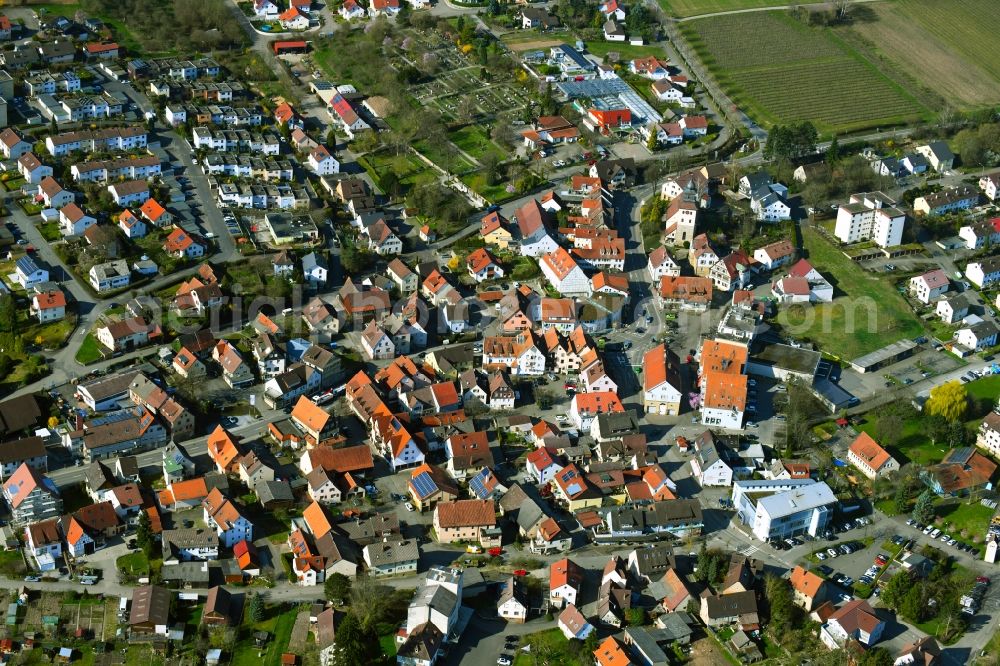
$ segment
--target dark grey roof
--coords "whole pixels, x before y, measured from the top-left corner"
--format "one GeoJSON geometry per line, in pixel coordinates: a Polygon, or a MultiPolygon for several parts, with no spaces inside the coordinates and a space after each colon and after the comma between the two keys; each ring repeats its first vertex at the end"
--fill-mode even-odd
{"type": "Polygon", "coordinates": [[[169,613],[171,598],[171,594],[166,588],[150,585],[134,589],[129,622],[130,626],[149,623],[160,625],[166,625],[169,621],[169,613]]]}
{"type": "Polygon", "coordinates": [[[287,481],[267,481],[257,484],[255,491],[261,504],[264,505],[274,502],[286,501],[290,502],[294,500],[293,494],[290,486],[287,481]]]}
{"type": "Polygon", "coordinates": [[[417,661],[429,662],[433,660],[439,649],[443,640],[443,636],[440,630],[433,624],[429,622],[425,622],[412,630],[407,639],[399,649],[398,654],[399,656],[417,661]]]}
{"type": "Polygon", "coordinates": [[[676,562],[672,546],[664,543],[636,549],[630,553],[629,559],[632,560],[632,554],[635,555],[636,566],[640,575],[648,576],[652,573],[663,571],[669,568],[676,568],[676,562]]]}
{"type": "Polygon", "coordinates": [[[419,560],[419,546],[414,539],[372,543],[367,546],[369,560],[373,568],[381,565],[394,564],[419,560]]]}
{"type": "Polygon", "coordinates": [[[707,606],[707,617],[714,619],[718,618],[737,617],[744,614],[757,613],[757,605],[756,596],[753,590],[722,595],[712,595],[705,597],[707,606]]]}
{"type": "Polygon", "coordinates": [[[0,463],[5,464],[24,461],[33,458],[46,456],[44,443],[41,437],[37,436],[32,436],[13,441],[0,443],[0,463]]]}
{"type": "Polygon", "coordinates": [[[519,602],[522,606],[527,607],[527,599],[524,590],[515,577],[511,576],[503,584],[503,589],[498,600],[498,606],[502,605],[508,601],[514,599],[519,602]]]}

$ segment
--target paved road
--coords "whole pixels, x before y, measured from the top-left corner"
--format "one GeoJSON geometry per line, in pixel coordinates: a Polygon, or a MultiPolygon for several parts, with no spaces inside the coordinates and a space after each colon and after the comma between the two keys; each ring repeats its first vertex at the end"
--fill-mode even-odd
{"type": "MultiPolygon", "coordinates": [[[[729,15],[760,12],[765,11],[786,10],[793,6],[799,7],[804,9],[817,8],[821,9],[830,7],[830,3],[814,3],[800,4],[793,2],[787,2],[789,3],[769,6],[714,12],[679,18],[671,18],[671,21],[678,23],[706,18],[729,15]]],[[[863,3],[882,2],[886,0],[852,0],[852,2],[858,4],[863,3]]]]}

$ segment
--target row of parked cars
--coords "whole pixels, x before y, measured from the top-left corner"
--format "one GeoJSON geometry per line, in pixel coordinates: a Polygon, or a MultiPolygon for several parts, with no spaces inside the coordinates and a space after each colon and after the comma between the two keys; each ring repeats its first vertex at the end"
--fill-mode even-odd
{"type": "Polygon", "coordinates": [[[964,552],[970,553],[976,557],[979,553],[979,549],[965,543],[961,542],[939,529],[932,526],[925,526],[912,519],[908,519],[907,524],[919,530],[924,534],[932,538],[964,552]]]}
{"type": "Polygon", "coordinates": [[[818,551],[815,556],[820,560],[824,560],[828,558],[835,558],[841,555],[848,555],[864,548],[864,545],[858,542],[846,542],[835,547],[831,547],[824,551],[818,551]]]}
{"type": "Polygon", "coordinates": [[[975,615],[981,606],[982,602],[990,583],[990,578],[983,576],[977,577],[973,588],[960,599],[960,603],[962,607],[962,612],[968,615],[975,615]]]}

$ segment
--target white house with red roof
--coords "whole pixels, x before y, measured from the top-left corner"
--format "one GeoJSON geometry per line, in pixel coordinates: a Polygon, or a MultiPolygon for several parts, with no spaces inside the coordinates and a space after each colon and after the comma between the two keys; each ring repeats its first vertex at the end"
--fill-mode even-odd
{"type": "Polygon", "coordinates": [[[278,20],[282,27],[287,30],[303,30],[308,29],[310,22],[308,15],[295,7],[291,7],[278,15],[278,20]]]}
{"type": "Polygon", "coordinates": [[[36,315],[40,323],[62,320],[65,316],[66,302],[66,296],[59,288],[51,291],[35,294],[32,298],[30,311],[32,315],[36,315]]]}
{"type": "Polygon", "coordinates": [[[865,600],[857,599],[847,603],[835,612],[820,629],[820,637],[823,643],[832,650],[843,648],[849,639],[853,639],[867,648],[876,644],[881,638],[886,625],[885,621],[879,618],[873,609],[865,600]]]}
{"type": "Polygon", "coordinates": [[[683,130],[685,137],[707,136],[708,122],[706,117],[701,115],[688,115],[681,118],[679,122],[683,130]]]}
{"type": "Polygon", "coordinates": [[[534,450],[527,456],[525,465],[528,475],[539,485],[543,485],[549,483],[563,466],[558,461],[553,452],[544,446],[534,450]]]}
{"type": "Polygon", "coordinates": [[[614,19],[618,21],[624,21],[626,14],[623,4],[618,0],[607,0],[600,5],[599,9],[606,19],[614,19]]]}
{"type": "Polygon", "coordinates": [[[0,151],[6,159],[15,159],[19,158],[26,153],[30,152],[32,148],[32,144],[25,140],[21,134],[11,127],[6,127],[0,134],[0,151]]]}
{"type": "Polygon", "coordinates": [[[755,250],[753,254],[753,258],[760,266],[763,270],[773,270],[791,261],[795,251],[794,245],[788,240],[781,240],[764,246],[755,250]]]}
{"type": "Polygon", "coordinates": [[[617,394],[613,392],[576,393],[571,402],[569,414],[571,422],[579,429],[589,431],[593,422],[599,414],[610,413],[620,413],[625,411],[623,404],[617,394]]]}
{"type": "Polygon", "coordinates": [[[669,76],[670,72],[667,62],[659,60],[654,55],[649,57],[634,59],[629,62],[629,71],[633,74],[643,76],[650,79],[657,80],[665,79],[669,76]]]}
{"type": "Polygon", "coordinates": [[[73,202],[75,198],[72,192],[63,188],[53,177],[46,177],[41,182],[39,186],[39,193],[45,206],[57,210],[73,202]]]}
{"type": "Polygon", "coordinates": [[[338,124],[345,132],[349,138],[354,139],[357,133],[371,129],[370,125],[358,115],[352,104],[341,94],[338,93],[330,99],[328,112],[332,120],[338,124]]]}
{"type": "Polygon", "coordinates": [[[254,13],[257,18],[265,19],[268,20],[276,18],[280,12],[278,5],[271,0],[254,0],[254,13]]]}
{"type": "Polygon", "coordinates": [[[133,239],[145,237],[147,231],[145,222],[134,214],[130,209],[126,209],[119,215],[118,225],[127,238],[133,239]]]}
{"type": "Polygon", "coordinates": [[[909,286],[910,291],[919,302],[927,304],[937,299],[949,290],[950,282],[945,272],[941,269],[936,269],[910,279],[909,286]]]}
{"type": "Polygon", "coordinates": [[[333,156],[326,147],[322,145],[317,145],[310,153],[307,161],[312,171],[318,175],[331,175],[339,172],[339,163],[333,156]]]}
{"type": "Polygon", "coordinates": [[[504,277],[505,273],[498,261],[484,248],[478,248],[467,256],[466,264],[469,275],[478,283],[492,279],[496,279],[504,277]]]}
{"type": "Polygon", "coordinates": [[[590,284],[586,275],[570,254],[565,248],[559,247],[553,251],[543,255],[539,263],[542,272],[553,288],[563,295],[584,294],[588,293],[590,284]]]}
{"type": "Polygon", "coordinates": [[[545,223],[546,214],[539,202],[533,199],[516,210],[513,217],[520,235],[520,247],[522,256],[538,257],[555,251],[559,246],[549,233],[545,223]]]}
{"type": "Polygon", "coordinates": [[[397,15],[400,9],[399,0],[371,0],[369,11],[370,18],[376,18],[379,16],[393,17],[397,15]]]}
{"type": "Polygon", "coordinates": [[[660,344],[647,351],[643,358],[643,393],[642,398],[645,411],[649,413],[676,415],[680,412],[682,396],[679,363],[677,356],[668,350],[665,344],[660,344]]]}
{"type": "Polygon", "coordinates": [[[339,14],[346,20],[350,20],[364,18],[366,15],[366,10],[355,0],[345,0],[339,10],[339,14]]]}
{"type": "Polygon", "coordinates": [[[70,203],[60,209],[59,214],[60,231],[63,236],[77,236],[81,235],[89,228],[97,223],[96,219],[88,215],[75,203],[70,203]]]}
{"type": "Polygon", "coordinates": [[[176,227],[163,244],[163,248],[169,255],[180,258],[185,257],[191,259],[204,256],[205,252],[205,247],[196,241],[184,230],[176,227]]]}
{"type": "Polygon", "coordinates": [[[678,277],[681,273],[679,265],[675,262],[669,252],[667,247],[662,245],[650,253],[647,266],[651,279],[654,283],[658,283],[661,277],[667,276],[678,277]]]}

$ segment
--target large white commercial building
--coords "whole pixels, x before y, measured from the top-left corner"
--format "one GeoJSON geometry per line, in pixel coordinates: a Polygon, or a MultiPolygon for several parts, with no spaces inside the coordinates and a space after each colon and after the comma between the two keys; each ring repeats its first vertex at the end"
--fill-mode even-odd
{"type": "Polygon", "coordinates": [[[781,539],[803,534],[814,536],[824,533],[832,519],[833,511],[838,501],[827,484],[809,479],[793,480],[744,480],[734,481],[732,499],[740,521],[749,527],[754,535],[762,541],[781,539]]]}
{"type": "Polygon", "coordinates": [[[839,207],[835,229],[835,236],[844,243],[852,243],[871,240],[881,247],[891,247],[901,244],[905,222],[905,212],[895,207],[896,201],[881,192],[869,192],[851,195],[849,202],[839,207]]]}

